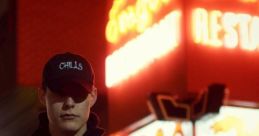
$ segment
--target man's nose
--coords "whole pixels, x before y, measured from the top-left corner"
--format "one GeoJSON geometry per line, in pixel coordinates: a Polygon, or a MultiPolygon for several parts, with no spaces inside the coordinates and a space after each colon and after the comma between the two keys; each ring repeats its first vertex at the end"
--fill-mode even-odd
{"type": "Polygon", "coordinates": [[[75,102],[73,98],[71,97],[66,97],[64,102],[64,106],[67,108],[70,108],[75,106],[75,102]]]}

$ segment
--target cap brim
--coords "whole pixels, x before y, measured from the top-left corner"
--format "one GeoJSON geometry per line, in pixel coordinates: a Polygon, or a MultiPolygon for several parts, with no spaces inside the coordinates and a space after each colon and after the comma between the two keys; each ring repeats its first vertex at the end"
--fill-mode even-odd
{"type": "Polygon", "coordinates": [[[50,80],[52,81],[48,83],[48,87],[52,92],[63,93],[64,91],[66,92],[71,91],[72,93],[75,92],[80,92],[85,91],[86,93],[90,93],[92,89],[91,90],[92,84],[89,83],[84,80],[76,79],[56,79],[54,80],[50,80]]]}

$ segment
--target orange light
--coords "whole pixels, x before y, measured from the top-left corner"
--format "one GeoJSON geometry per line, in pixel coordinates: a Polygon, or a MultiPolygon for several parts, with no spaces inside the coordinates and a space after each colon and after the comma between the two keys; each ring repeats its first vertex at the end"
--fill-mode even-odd
{"type": "Polygon", "coordinates": [[[114,52],[106,58],[106,86],[111,87],[119,83],[124,80],[125,80],[139,72],[141,70],[145,68],[150,64],[156,59],[158,59],[167,54],[171,51],[179,44],[180,38],[180,25],[181,11],[174,11],[169,14],[157,24],[155,24],[149,28],[143,33],[134,39],[128,42],[122,47],[118,50],[114,52]]]}
{"type": "Polygon", "coordinates": [[[256,50],[259,46],[259,41],[256,37],[258,33],[259,25],[258,17],[247,14],[241,13],[234,13],[228,12],[222,13],[221,11],[217,10],[208,11],[202,8],[198,8],[192,11],[192,35],[195,43],[204,45],[208,45],[216,47],[221,47],[222,45],[227,48],[234,48],[238,47],[244,50],[252,51],[256,50]]]}
{"type": "Polygon", "coordinates": [[[141,33],[152,24],[153,20],[153,15],[159,11],[162,7],[162,6],[166,5],[171,1],[169,0],[137,0],[135,4],[136,5],[127,5],[127,1],[123,0],[115,0],[111,9],[109,13],[109,20],[106,27],[106,38],[109,42],[114,44],[115,43],[119,41],[120,37],[121,37],[126,34],[126,33],[131,32],[141,33]]]}
{"type": "Polygon", "coordinates": [[[255,3],[259,0],[240,0],[241,2],[248,3],[255,3]]]}

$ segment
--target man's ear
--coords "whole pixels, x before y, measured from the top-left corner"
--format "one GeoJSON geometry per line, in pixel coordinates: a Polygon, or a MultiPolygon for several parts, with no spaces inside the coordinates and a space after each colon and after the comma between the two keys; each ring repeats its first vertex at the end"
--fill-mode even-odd
{"type": "Polygon", "coordinates": [[[43,88],[38,88],[37,93],[38,91],[38,97],[41,104],[45,106],[46,104],[45,96],[46,94],[46,90],[41,89],[43,88]]]}
{"type": "Polygon", "coordinates": [[[90,105],[91,107],[96,103],[97,99],[97,89],[94,85],[93,88],[91,92],[89,93],[91,101],[90,100],[90,105]]]}

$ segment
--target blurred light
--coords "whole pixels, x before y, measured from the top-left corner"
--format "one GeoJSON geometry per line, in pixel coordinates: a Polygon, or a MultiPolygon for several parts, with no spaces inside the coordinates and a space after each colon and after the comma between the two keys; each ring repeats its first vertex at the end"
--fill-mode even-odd
{"type": "Polygon", "coordinates": [[[240,0],[241,2],[248,3],[255,3],[259,1],[257,0],[240,0]]]}
{"type": "Polygon", "coordinates": [[[203,43],[207,44],[208,42],[209,37],[208,39],[209,32],[208,27],[208,14],[206,10],[201,8],[198,8],[193,11],[192,20],[192,33],[195,43],[203,43]]]}
{"type": "Polygon", "coordinates": [[[219,21],[220,17],[222,16],[222,12],[215,10],[213,11],[211,11],[210,20],[211,22],[209,27],[211,38],[211,42],[212,46],[214,46],[219,47],[223,45],[222,40],[219,39],[219,35],[221,30],[222,30],[222,27],[219,21]]]}
{"type": "Polygon", "coordinates": [[[221,25],[219,24],[219,20],[222,14],[220,11],[215,10],[208,13],[209,12],[204,9],[200,8],[198,8],[193,11],[192,20],[192,28],[193,28],[192,32],[194,39],[195,43],[203,44],[208,45],[206,44],[217,47],[222,46],[223,43],[222,42],[219,38],[219,33],[222,29],[221,25]]]}
{"type": "Polygon", "coordinates": [[[129,134],[129,136],[179,136],[182,134],[177,133],[178,126],[179,126],[183,135],[191,135],[192,133],[192,123],[189,121],[183,121],[178,125],[178,123],[180,122],[174,121],[167,121],[157,120],[153,122],[145,126],[144,126],[137,130],[129,134]]]}
{"type": "Polygon", "coordinates": [[[249,34],[251,35],[251,39],[249,40],[251,40],[251,44],[252,48],[259,48],[259,36],[258,38],[259,30],[259,17],[253,17],[250,25],[251,25],[249,32],[250,32],[249,34]]]}
{"type": "Polygon", "coordinates": [[[240,14],[237,16],[239,19],[239,24],[240,38],[239,36],[240,40],[240,45],[242,49],[250,50],[254,50],[257,48],[250,45],[249,32],[249,23],[251,19],[251,16],[247,14],[240,14]]]}
{"type": "Polygon", "coordinates": [[[238,45],[238,34],[236,30],[235,31],[235,27],[236,27],[238,22],[238,18],[236,18],[235,14],[230,12],[226,12],[222,17],[222,24],[223,28],[225,31],[224,39],[223,39],[225,47],[228,48],[236,48],[238,45]]]}
{"type": "Polygon", "coordinates": [[[180,37],[180,25],[181,11],[174,11],[169,14],[157,24],[155,24],[149,28],[143,33],[134,39],[128,42],[122,47],[114,52],[106,58],[106,83],[107,87],[111,87],[132,76],[139,72],[142,69],[146,67],[150,64],[155,60],[160,58],[165,55],[171,51],[179,44],[180,37]]]}
{"type": "Polygon", "coordinates": [[[129,32],[134,32],[141,33],[153,23],[153,17],[154,13],[157,13],[162,7],[162,6],[166,5],[171,1],[169,0],[137,0],[134,5],[127,5],[127,1],[125,0],[115,0],[111,9],[109,13],[109,20],[106,27],[106,38],[109,42],[114,44],[117,43],[122,36],[129,32]]]}
{"type": "Polygon", "coordinates": [[[219,114],[215,115],[205,116],[201,118],[195,122],[196,126],[196,135],[199,136],[229,136],[258,136],[259,132],[259,111],[257,107],[251,107],[251,108],[239,106],[221,106],[219,114]]]}
{"type": "Polygon", "coordinates": [[[192,13],[192,34],[194,42],[198,44],[214,46],[215,47],[219,47],[223,46],[227,48],[235,48],[239,47],[241,49],[251,51],[258,49],[259,45],[259,40],[255,37],[258,35],[259,27],[259,22],[257,16],[252,16],[248,14],[240,13],[234,13],[228,12],[222,13],[221,11],[217,10],[208,11],[202,8],[196,8],[192,13]]]}

